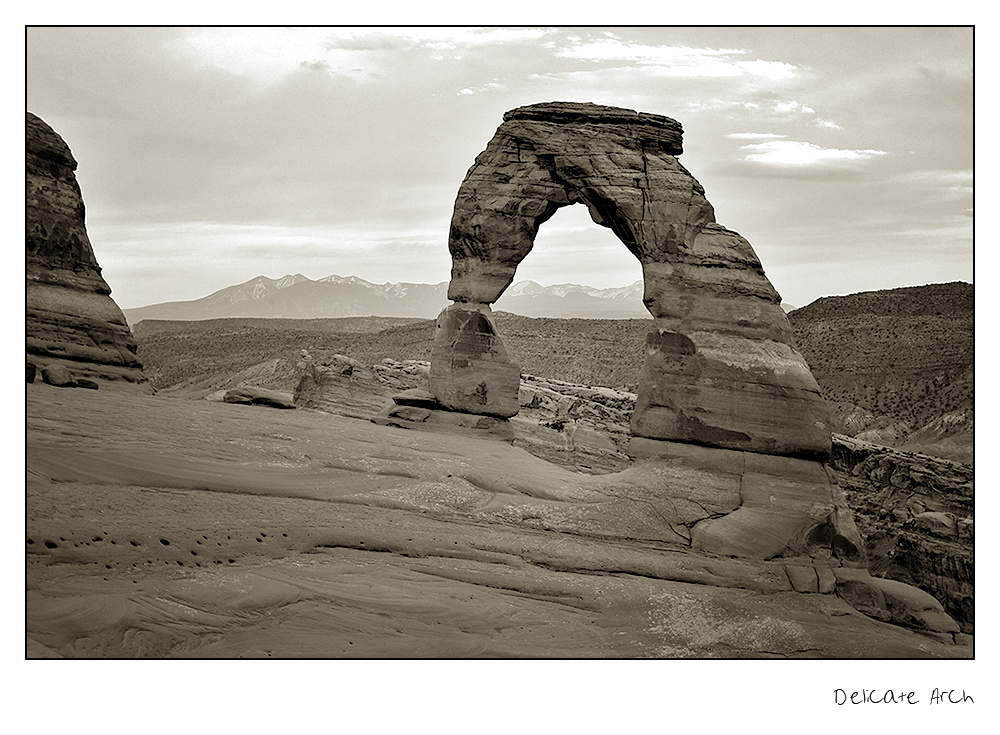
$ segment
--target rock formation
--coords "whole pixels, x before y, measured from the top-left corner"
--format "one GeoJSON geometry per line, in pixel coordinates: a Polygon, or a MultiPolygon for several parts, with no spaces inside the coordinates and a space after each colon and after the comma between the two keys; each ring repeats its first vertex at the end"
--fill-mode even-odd
{"type": "Polygon", "coordinates": [[[246,405],[263,406],[282,409],[295,409],[294,396],[290,393],[271,390],[254,386],[241,385],[237,388],[226,391],[223,396],[223,402],[246,405]]]}
{"type": "Polygon", "coordinates": [[[793,346],[792,330],[749,242],[714,222],[714,211],[701,186],[675,158],[682,153],[682,127],[671,118],[593,104],[547,103],[512,109],[466,176],[458,192],[448,241],[453,263],[448,296],[454,303],[439,316],[432,358],[430,388],[444,407],[467,413],[506,416],[517,412],[517,365],[510,360],[493,325],[490,306],[512,282],[516,267],[531,250],[537,230],[558,208],[579,202],[587,206],[595,222],[610,228],[644,267],[644,303],[655,319],[647,340],[647,357],[630,430],[634,436],[825,461],[830,451],[828,412],[809,368],[793,346]]]}
{"type": "Polygon", "coordinates": [[[916,586],[935,596],[966,633],[974,633],[974,471],[967,465],[923,454],[899,450],[835,434],[830,465],[852,508],[867,551],[868,566],[873,574],[916,586]]]}
{"type": "Polygon", "coordinates": [[[438,319],[431,362],[430,389],[443,405],[454,410],[470,413],[508,417],[517,413],[520,369],[509,357],[493,322],[490,307],[485,304],[456,304],[445,309],[438,319]]]}
{"type": "Polygon", "coordinates": [[[28,112],[26,116],[26,346],[29,361],[65,366],[75,375],[142,383],[141,363],[136,355],[136,344],[120,309],[110,296],[111,290],[103,278],[85,228],[85,208],[75,174],[77,163],[64,140],[40,118],[28,112]]]}

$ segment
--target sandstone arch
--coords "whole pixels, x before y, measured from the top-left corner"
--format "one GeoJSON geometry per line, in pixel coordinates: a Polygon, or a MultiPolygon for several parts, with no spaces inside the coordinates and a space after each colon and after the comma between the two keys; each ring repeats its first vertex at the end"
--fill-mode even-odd
{"type": "Polygon", "coordinates": [[[666,117],[600,105],[556,102],[512,109],[469,171],[458,192],[448,240],[453,263],[448,296],[454,303],[439,316],[432,357],[430,387],[441,406],[468,413],[507,416],[516,414],[519,367],[512,363],[494,326],[490,306],[512,282],[517,266],[530,251],[538,229],[558,208],[579,202],[587,206],[595,222],[611,229],[643,266],[644,302],[654,319],[647,341],[647,355],[631,429],[634,436],[825,460],[831,451],[827,409],[806,363],[793,346],[792,332],[779,300],[748,240],[716,223],[713,209],[701,186],[675,158],[683,152],[681,123],[666,117]]]}

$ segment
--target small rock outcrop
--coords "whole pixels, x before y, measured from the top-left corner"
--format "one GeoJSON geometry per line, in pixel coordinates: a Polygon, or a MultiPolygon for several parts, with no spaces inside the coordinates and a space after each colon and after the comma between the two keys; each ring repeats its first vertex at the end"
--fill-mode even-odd
{"type": "Polygon", "coordinates": [[[252,386],[245,385],[226,391],[223,396],[223,402],[247,405],[264,406],[282,409],[296,409],[293,394],[252,386]]]}
{"type": "Polygon", "coordinates": [[[384,407],[386,399],[391,395],[392,388],[382,382],[371,368],[352,358],[339,354],[314,356],[306,350],[301,350],[296,368],[298,372],[298,383],[294,391],[294,401],[297,406],[361,418],[367,418],[384,407]]]}
{"type": "Polygon", "coordinates": [[[103,278],[86,230],[84,204],[75,174],[77,163],[65,141],[44,121],[28,111],[26,115],[26,351],[41,364],[61,365],[79,377],[143,383],[142,365],[136,354],[136,343],[120,309],[110,296],[111,289],[103,278]]]}
{"type": "Polygon", "coordinates": [[[647,355],[630,432],[639,437],[825,461],[831,451],[828,409],[803,358],[794,347],[791,327],[751,245],[742,237],[718,224],[702,187],[676,159],[682,152],[682,125],[671,118],[624,109],[581,103],[542,103],[512,110],[467,174],[456,200],[448,241],[453,263],[448,296],[454,303],[439,316],[431,364],[430,388],[444,407],[463,412],[509,417],[517,412],[517,366],[509,357],[493,325],[491,306],[511,283],[518,265],[531,250],[538,228],[561,207],[582,202],[596,223],[610,228],[644,267],[644,303],[654,318],[647,340],[647,355]]]}

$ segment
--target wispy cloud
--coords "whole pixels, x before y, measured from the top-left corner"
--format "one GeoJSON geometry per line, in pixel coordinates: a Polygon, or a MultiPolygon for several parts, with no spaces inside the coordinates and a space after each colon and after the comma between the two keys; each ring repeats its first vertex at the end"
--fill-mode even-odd
{"type": "Polygon", "coordinates": [[[962,169],[958,170],[950,169],[921,169],[913,171],[908,171],[894,177],[894,181],[901,183],[952,189],[956,191],[972,192],[974,180],[973,170],[962,169]]]}
{"type": "Polygon", "coordinates": [[[489,28],[443,27],[438,28],[424,27],[414,28],[390,28],[378,30],[379,35],[389,34],[411,39],[415,42],[442,50],[462,48],[464,46],[478,46],[537,41],[550,34],[554,33],[556,29],[538,28],[489,28]]]}
{"type": "Polygon", "coordinates": [[[860,163],[886,155],[886,151],[867,149],[858,150],[827,148],[801,141],[779,139],[744,145],[739,148],[744,154],[744,160],[755,163],[779,166],[802,167],[822,166],[860,163]]]}
{"type": "Polygon", "coordinates": [[[459,90],[457,94],[464,95],[470,95],[479,93],[503,90],[507,88],[506,85],[496,81],[492,81],[475,87],[466,87],[459,90]]]}
{"type": "MultiPolygon", "coordinates": [[[[715,98],[686,101],[682,107],[689,112],[725,112],[739,114],[744,117],[748,114],[760,119],[772,122],[817,122],[816,111],[811,107],[794,100],[774,99],[743,99],[737,98],[715,98]]],[[[734,90],[738,94],[740,90],[734,90]]]]}
{"type": "Polygon", "coordinates": [[[558,49],[557,56],[599,62],[618,62],[656,67],[661,74],[680,77],[734,77],[746,75],[763,77],[771,79],[786,79],[795,76],[796,66],[784,62],[741,58],[746,52],[739,49],[722,48],[718,49],[668,45],[653,45],[624,41],[608,32],[605,38],[580,42],[558,49]]]}
{"type": "Polygon", "coordinates": [[[727,135],[728,138],[739,140],[774,140],[786,138],[786,135],[770,133],[762,133],[745,132],[741,133],[732,133],[727,135]]]}

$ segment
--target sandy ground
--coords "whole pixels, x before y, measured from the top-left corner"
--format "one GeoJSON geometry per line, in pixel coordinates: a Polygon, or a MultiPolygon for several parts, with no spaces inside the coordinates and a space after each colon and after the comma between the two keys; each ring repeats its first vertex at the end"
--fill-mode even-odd
{"type": "MultiPolygon", "coordinates": [[[[865,617],[834,595],[792,593],[780,567],[690,552],[661,521],[664,512],[646,499],[620,501],[649,480],[634,468],[605,475],[583,475],[495,439],[400,429],[313,411],[290,411],[147,395],[106,386],[94,391],[27,385],[26,578],[28,657],[194,657],[589,658],[685,657],[964,658],[972,651],[865,617]]],[[[705,471],[679,470],[667,480],[704,485],[705,471]]]]}

